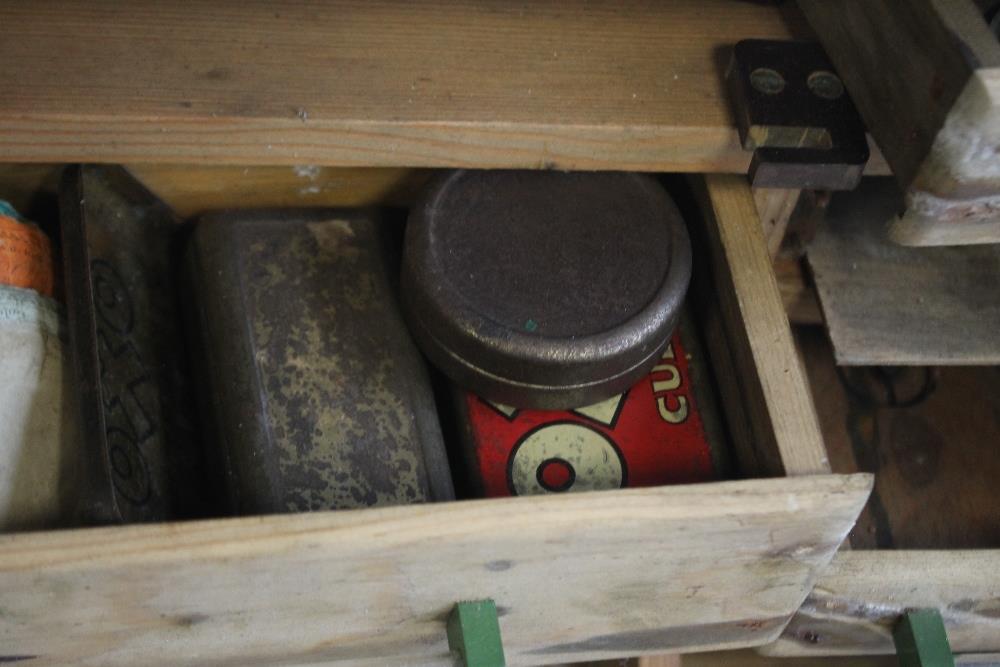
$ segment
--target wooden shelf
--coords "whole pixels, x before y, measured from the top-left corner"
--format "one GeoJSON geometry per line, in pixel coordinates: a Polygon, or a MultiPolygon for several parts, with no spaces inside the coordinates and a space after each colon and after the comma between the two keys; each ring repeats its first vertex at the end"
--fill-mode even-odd
{"type": "Polygon", "coordinates": [[[0,162],[160,162],[251,165],[430,166],[508,167],[703,172],[745,172],[750,157],[740,147],[721,80],[728,45],[747,37],[788,39],[810,35],[795,7],[727,1],[677,0],[672,3],[562,0],[544,3],[353,1],[275,3],[229,0],[198,4],[146,0],[120,5],[63,0],[45,3],[0,2],[0,162]]]}

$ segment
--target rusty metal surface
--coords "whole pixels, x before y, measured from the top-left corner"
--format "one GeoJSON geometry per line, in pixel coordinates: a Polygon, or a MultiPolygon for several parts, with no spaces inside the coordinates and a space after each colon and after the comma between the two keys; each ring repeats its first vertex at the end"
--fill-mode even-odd
{"type": "Polygon", "coordinates": [[[204,489],[200,479],[201,459],[179,317],[172,261],[179,222],[169,208],[119,167],[84,165],[67,168],[60,191],[60,207],[71,356],[79,388],[82,435],[79,468],[85,487],[80,506],[81,521],[149,521],[196,516],[206,511],[204,489]]]}
{"type": "Polygon", "coordinates": [[[736,43],[727,75],[727,79],[742,143],[745,149],[754,151],[750,169],[751,182],[757,187],[845,190],[856,188],[869,157],[865,127],[850,97],[820,45],[806,42],[748,39],[736,43]]]}
{"type": "Polygon", "coordinates": [[[398,312],[395,285],[401,225],[365,212],[341,210],[223,212],[200,220],[188,255],[194,300],[197,304],[196,328],[202,344],[202,369],[205,413],[222,459],[229,509],[241,514],[352,508],[451,499],[453,492],[427,372],[398,312]]]}
{"type": "Polygon", "coordinates": [[[429,358],[457,383],[489,399],[520,407],[562,409],[597,402],[627,389],[656,363],[676,322],[691,273],[690,245],[684,222],[667,193],[652,178],[636,174],[458,170],[441,175],[410,215],[403,265],[403,303],[412,332],[429,358]]]}

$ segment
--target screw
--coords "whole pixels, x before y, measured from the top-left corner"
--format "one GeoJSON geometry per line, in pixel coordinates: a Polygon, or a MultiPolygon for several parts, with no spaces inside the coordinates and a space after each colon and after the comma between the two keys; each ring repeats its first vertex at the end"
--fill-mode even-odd
{"type": "Polygon", "coordinates": [[[807,80],[807,84],[810,90],[816,95],[824,99],[833,100],[839,98],[844,92],[844,87],[840,79],[834,73],[824,70],[819,70],[810,74],[807,80]]]}
{"type": "Polygon", "coordinates": [[[762,93],[772,95],[780,93],[785,88],[785,81],[781,74],[775,70],[768,68],[761,67],[753,70],[750,74],[750,82],[755,89],[762,93]]]}

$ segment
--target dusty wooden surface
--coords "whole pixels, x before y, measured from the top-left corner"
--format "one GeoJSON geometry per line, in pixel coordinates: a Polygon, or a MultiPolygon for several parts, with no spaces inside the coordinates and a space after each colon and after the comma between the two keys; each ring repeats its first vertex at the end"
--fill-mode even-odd
{"type": "MultiPolygon", "coordinates": [[[[753,649],[735,651],[711,652],[677,655],[645,657],[626,662],[610,661],[599,663],[590,663],[574,667],[899,667],[899,660],[893,655],[851,656],[783,656],[779,659],[769,655],[763,655],[753,649]]],[[[1000,662],[1000,654],[964,654],[955,656],[956,667],[996,667],[1000,662]]]]}
{"type": "Polygon", "coordinates": [[[798,5],[807,16],[842,78],[868,127],[907,194],[908,210],[892,227],[895,241],[909,245],[943,245],[1000,241],[1000,157],[994,149],[1000,142],[1000,46],[972,0],[915,0],[902,4],[893,0],[870,0],[863,2],[830,2],[826,0],[800,0],[798,5]]]}
{"type": "MultiPolygon", "coordinates": [[[[208,211],[236,208],[328,207],[411,206],[422,187],[434,172],[429,169],[385,167],[324,167],[304,165],[290,166],[236,166],[153,164],[126,164],[127,169],[184,218],[191,218],[208,211]]],[[[41,198],[55,198],[62,165],[39,163],[0,163],[0,197],[9,201],[19,210],[27,211],[41,198]]]]}
{"type": "Polygon", "coordinates": [[[1000,245],[934,248],[906,248],[887,240],[884,227],[896,208],[891,179],[866,179],[856,192],[835,194],[826,217],[808,251],[808,258],[839,364],[988,364],[1000,362],[1000,245]]]}
{"type": "Polygon", "coordinates": [[[31,664],[181,664],[210,659],[212,664],[273,665],[324,661],[381,664],[442,664],[449,661],[444,618],[456,600],[490,597],[497,601],[507,657],[514,664],[537,664],[699,648],[747,646],[767,642],[780,632],[848,531],[870,491],[871,477],[865,475],[763,480],[311,514],[0,536],[0,589],[4,590],[0,638],[4,656],[36,656],[31,664]]]}
{"type": "MultiPolygon", "coordinates": [[[[727,335],[732,370],[720,377],[720,394],[728,413],[737,396],[745,403],[748,432],[734,432],[734,444],[744,475],[811,474],[829,471],[829,465],[806,378],[797,358],[789,326],[751,191],[744,176],[711,175],[695,182],[704,215],[720,319],[727,335]]],[[[713,323],[708,321],[706,335],[710,345],[722,338],[711,331],[713,323]]]]}
{"type": "Polygon", "coordinates": [[[516,5],[501,1],[408,3],[398,0],[275,3],[237,0],[198,4],[142,0],[124,6],[75,0],[34,3],[0,2],[0,88],[5,92],[0,117],[0,161],[89,161],[368,166],[452,166],[704,171],[746,171],[750,154],[741,151],[723,87],[724,48],[745,36],[786,39],[809,34],[795,8],[724,0],[680,0],[670,3],[564,0],[516,5]]]}
{"type": "MultiPolygon", "coordinates": [[[[951,648],[956,653],[995,653],[1000,650],[1000,551],[854,551],[839,552],[778,642],[764,649],[771,655],[836,654],[873,654],[894,652],[891,629],[906,609],[932,607],[938,609],[943,616],[951,648]]],[[[968,664],[977,664],[971,655],[968,664]]]]}
{"type": "Polygon", "coordinates": [[[753,195],[767,245],[768,253],[772,259],[776,257],[781,246],[789,220],[798,202],[801,190],[781,188],[753,188],[753,195]]]}
{"type": "Polygon", "coordinates": [[[950,111],[916,180],[907,193],[908,210],[890,227],[890,234],[894,241],[905,245],[920,246],[995,243],[1000,242],[1000,160],[996,148],[1000,143],[1000,66],[975,71],[950,111]]]}
{"type": "Polygon", "coordinates": [[[736,651],[695,653],[690,654],[639,658],[626,665],[589,665],[585,667],[898,667],[898,662],[894,656],[846,657],[783,657],[778,661],[773,657],[759,654],[755,649],[736,651]]]}
{"type": "Polygon", "coordinates": [[[347,168],[304,166],[277,166],[239,167],[150,164],[129,165],[129,170],[183,217],[192,217],[208,211],[229,208],[274,208],[320,206],[360,207],[369,206],[410,206],[433,172],[429,170],[405,168],[347,168]]]}
{"type": "Polygon", "coordinates": [[[802,259],[789,259],[778,257],[773,262],[773,267],[784,307],[789,320],[793,324],[823,324],[822,314],[815,289],[806,273],[802,259]]]}
{"type": "Polygon", "coordinates": [[[995,455],[1000,437],[1000,368],[989,366],[877,368],[836,368],[825,332],[818,328],[796,330],[796,338],[802,351],[832,467],[842,473],[862,471],[876,474],[875,489],[849,540],[855,548],[940,549],[1000,548],[1000,497],[995,484],[1000,475],[1000,458],[995,455]]]}

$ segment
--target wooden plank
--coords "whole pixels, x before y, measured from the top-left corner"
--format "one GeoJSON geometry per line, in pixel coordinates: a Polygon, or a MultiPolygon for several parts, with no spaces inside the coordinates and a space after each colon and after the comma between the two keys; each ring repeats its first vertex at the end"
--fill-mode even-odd
{"type": "Polygon", "coordinates": [[[761,655],[754,649],[745,650],[696,653],[676,656],[659,656],[651,658],[639,658],[634,665],[609,665],[605,667],[899,667],[895,657],[878,656],[860,657],[784,657],[778,662],[773,657],[761,655]]]}
{"type": "Polygon", "coordinates": [[[0,160],[376,166],[449,166],[745,172],[750,156],[740,148],[722,81],[723,49],[745,36],[786,39],[809,34],[795,8],[722,0],[679,0],[673,3],[568,0],[514,5],[498,0],[482,2],[375,0],[298,1],[224,0],[195,6],[176,0],[137,0],[124,8],[116,3],[73,0],[32,3],[0,1],[0,160]]]}
{"type": "Polygon", "coordinates": [[[835,194],[825,221],[807,252],[838,364],[880,365],[994,364],[1000,361],[1000,290],[996,289],[1000,258],[1000,246],[908,248],[892,244],[884,235],[885,222],[894,214],[899,198],[891,179],[867,179],[855,192],[835,194]]]}
{"type": "Polygon", "coordinates": [[[895,241],[913,246],[1000,242],[1000,155],[993,149],[1000,144],[1000,45],[971,0],[914,0],[903,5],[896,0],[871,0],[864,2],[830,2],[826,0],[799,0],[799,6],[808,18],[844,80],[860,112],[907,195],[908,212],[892,226],[895,241]]]}
{"type": "Polygon", "coordinates": [[[947,117],[915,182],[907,193],[908,210],[899,218],[894,220],[889,230],[891,238],[899,244],[918,246],[995,243],[1000,241],[1000,163],[996,149],[1000,142],[1000,67],[978,70],[972,76],[947,117]]]}
{"type": "Polygon", "coordinates": [[[870,490],[870,475],[746,481],[350,511],[0,536],[0,642],[5,657],[36,656],[30,664],[181,665],[210,659],[213,665],[277,665],[328,662],[381,664],[449,664],[445,619],[456,601],[491,597],[498,605],[506,655],[512,664],[538,664],[694,649],[741,647],[773,640],[797,608],[855,520],[870,490]]]}
{"type": "Polygon", "coordinates": [[[777,188],[753,188],[753,195],[765,238],[769,255],[773,259],[777,256],[789,222],[799,200],[801,190],[797,189],[777,188]]]}
{"type": "Polygon", "coordinates": [[[787,316],[791,324],[822,324],[823,320],[816,292],[806,276],[802,260],[778,257],[773,263],[773,268],[787,316]]]}
{"type": "Polygon", "coordinates": [[[762,650],[769,655],[793,655],[872,654],[893,653],[892,628],[905,611],[912,608],[935,608],[942,614],[952,650],[957,653],[988,653],[1000,651],[1000,550],[944,551],[855,551],[839,552],[778,642],[762,650]]]}
{"type": "Polygon", "coordinates": [[[263,166],[241,167],[156,164],[129,165],[129,170],[184,218],[193,217],[210,210],[238,208],[266,208],[322,206],[359,207],[372,206],[410,206],[432,174],[432,170],[404,168],[348,168],[305,166],[263,166]]]}
{"type": "Polygon", "coordinates": [[[829,472],[829,466],[809,388],[799,362],[751,192],[745,178],[739,176],[711,175],[695,181],[696,193],[701,201],[714,275],[714,292],[717,296],[735,371],[719,380],[736,386],[721,391],[723,398],[736,394],[744,398],[752,436],[750,450],[736,442],[742,470],[747,475],[796,475],[829,472]]]}
{"type": "MultiPolygon", "coordinates": [[[[680,655],[645,657],[623,664],[621,662],[589,663],[585,667],[899,667],[899,662],[895,656],[880,655],[876,656],[783,656],[779,660],[767,655],[761,655],[754,648],[735,651],[708,652],[680,655]]],[[[955,657],[955,664],[963,667],[996,667],[1000,662],[1000,654],[966,654],[955,657]]]]}
{"type": "MultiPolygon", "coordinates": [[[[410,206],[432,174],[432,170],[408,168],[355,168],[307,166],[251,166],[245,167],[201,165],[143,164],[125,165],[148,188],[169,204],[182,218],[194,217],[207,211],[234,208],[410,206]]],[[[0,163],[0,198],[10,201],[18,210],[27,211],[39,197],[55,198],[62,165],[38,163],[0,163]]]]}

